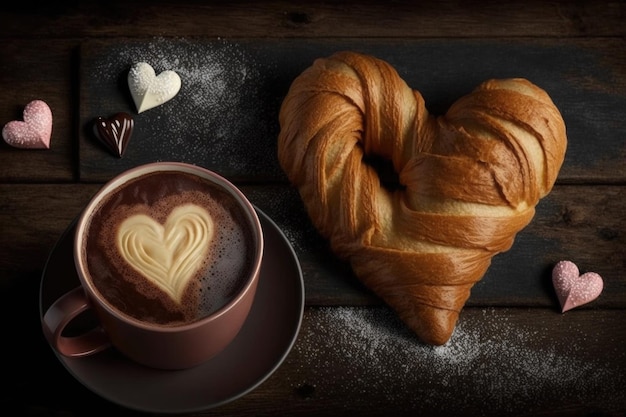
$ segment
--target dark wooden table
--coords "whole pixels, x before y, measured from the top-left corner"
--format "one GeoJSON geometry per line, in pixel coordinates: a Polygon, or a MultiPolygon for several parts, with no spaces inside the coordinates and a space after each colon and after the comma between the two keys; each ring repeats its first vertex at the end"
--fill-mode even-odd
{"type": "Polygon", "coordinates": [[[258,207],[278,224],[295,250],[303,272],[306,297],[304,316],[295,344],[279,368],[251,392],[218,407],[193,411],[191,415],[468,415],[623,416],[626,412],[626,47],[626,3],[622,1],[522,1],[332,2],[309,3],[236,1],[224,6],[205,2],[69,2],[61,7],[48,2],[15,2],[0,11],[0,124],[21,118],[24,106],[34,98],[47,101],[55,118],[50,150],[23,150],[0,143],[0,263],[3,367],[0,414],[8,416],[137,415],[143,414],[103,398],[68,372],[43,338],[40,325],[40,285],[50,252],[89,199],[106,180],[128,167],[156,160],[180,160],[207,166],[237,183],[258,207]],[[277,111],[291,81],[316,58],[343,48],[371,53],[389,61],[413,88],[421,90],[432,113],[439,113],[485,78],[524,76],[547,90],[564,116],[570,144],[554,191],[538,205],[535,220],[519,234],[511,251],[497,256],[485,278],[475,286],[450,343],[437,348],[422,345],[411,336],[390,310],[360,285],[347,266],[335,258],[309,222],[295,190],[286,181],[276,159],[277,111]],[[181,73],[184,87],[170,105],[136,115],[122,75],[134,61],[150,60],[157,71],[175,68],[181,73]],[[562,315],[549,277],[552,266],[562,258],[576,262],[582,271],[598,271],[606,285],[600,299],[562,315]],[[94,118],[125,110],[135,115],[138,128],[123,159],[115,158],[96,141],[89,129],[94,118]]]}

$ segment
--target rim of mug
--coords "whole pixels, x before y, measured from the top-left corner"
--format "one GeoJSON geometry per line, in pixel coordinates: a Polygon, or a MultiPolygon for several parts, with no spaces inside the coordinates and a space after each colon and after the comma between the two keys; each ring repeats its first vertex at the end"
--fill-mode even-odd
{"type": "Polygon", "coordinates": [[[139,165],[128,169],[116,175],[102,186],[91,198],[79,216],[74,235],[73,255],[78,277],[84,289],[88,287],[89,299],[93,296],[99,300],[99,304],[111,314],[123,321],[146,330],[160,332],[179,332],[199,327],[220,317],[236,306],[246,295],[254,285],[260,275],[264,249],[263,230],[255,208],[242,191],[229,180],[217,173],[201,166],[182,162],[159,161],[139,165]],[[100,203],[104,197],[119,186],[144,174],[159,171],[179,171],[195,174],[215,182],[237,199],[245,211],[250,222],[256,242],[255,252],[251,270],[245,284],[231,300],[217,310],[204,317],[185,324],[175,325],[164,325],[142,321],[121,311],[111,304],[97,289],[90,279],[85,278],[83,271],[88,271],[86,261],[82,255],[83,251],[83,232],[88,225],[92,209],[100,203]]]}

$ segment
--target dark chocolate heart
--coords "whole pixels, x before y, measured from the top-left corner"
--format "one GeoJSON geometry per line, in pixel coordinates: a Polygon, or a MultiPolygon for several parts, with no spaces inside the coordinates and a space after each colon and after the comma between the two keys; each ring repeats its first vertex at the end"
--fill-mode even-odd
{"type": "Polygon", "coordinates": [[[94,134],[115,156],[122,157],[130,140],[134,126],[134,122],[131,116],[127,113],[119,112],[108,118],[97,117],[94,124],[94,134]]]}

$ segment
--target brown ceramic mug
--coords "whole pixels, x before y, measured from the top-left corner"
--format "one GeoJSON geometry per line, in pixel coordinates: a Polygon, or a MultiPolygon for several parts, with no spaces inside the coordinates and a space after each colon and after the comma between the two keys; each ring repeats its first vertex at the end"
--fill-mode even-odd
{"type": "Polygon", "coordinates": [[[261,266],[264,245],[262,229],[254,207],[236,186],[220,176],[199,166],[173,162],[157,162],[136,167],[117,176],[102,187],[91,200],[78,219],[74,239],[73,255],[80,286],[60,297],[45,313],[42,322],[44,334],[54,349],[66,356],[85,356],[99,352],[111,345],[132,360],[145,365],[161,369],[185,369],[205,362],[223,350],[236,336],[246,319],[254,299],[261,266]],[[79,335],[68,335],[65,330],[82,314],[92,309],[100,325],[79,335]]]}

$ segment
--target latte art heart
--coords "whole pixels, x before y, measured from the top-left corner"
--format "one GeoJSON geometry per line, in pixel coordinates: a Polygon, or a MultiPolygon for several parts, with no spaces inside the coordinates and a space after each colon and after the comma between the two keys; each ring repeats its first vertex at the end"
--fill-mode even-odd
{"type": "Polygon", "coordinates": [[[144,214],[139,214],[129,217],[121,224],[117,234],[117,244],[119,252],[126,262],[143,275],[146,279],[166,293],[176,302],[180,303],[187,285],[202,265],[207,253],[214,234],[214,224],[208,212],[200,206],[189,204],[175,208],[171,213],[163,226],[150,217],[144,214]]]}

